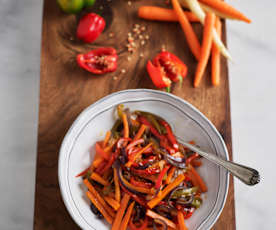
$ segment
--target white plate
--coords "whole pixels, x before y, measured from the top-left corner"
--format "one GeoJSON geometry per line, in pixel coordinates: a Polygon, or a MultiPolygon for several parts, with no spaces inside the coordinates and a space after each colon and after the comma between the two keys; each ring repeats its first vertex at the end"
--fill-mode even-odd
{"type": "MultiPolygon", "coordinates": [[[[121,91],[107,96],[90,106],[82,112],[73,124],[64,139],[61,148],[59,158],[59,182],[63,200],[69,212],[74,220],[82,229],[91,230],[100,230],[109,229],[107,224],[103,221],[97,219],[91,211],[89,202],[85,195],[86,188],[82,184],[82,179],[74,176],[89,166],[94,153],[94,146],[95,142],[103,139],[105,132],[111,128],[114,122],[114,108],[119,104],[123,104],[133,110],[142,110],[151,112],[161,116],[169,122],[172,126],[176,135],[186,141],[193,140],[204,150],[214,153],[228,160],[228,155],[226,147],[223,140],[217,130],[205,116],[187,102],[171,94],[153,90],[138,89],[121,91]]],[[[202,206],[191,218],[186,221],[189,230],[199,229],[204,230],[210,229],[216,221],[220,214],[224,206],[228,190],[228,174],[224,169],[213,164],[203,159],[203,164],[198,171],[208,185],[208,191],[204,196],[204,201],[202,206]]]]}

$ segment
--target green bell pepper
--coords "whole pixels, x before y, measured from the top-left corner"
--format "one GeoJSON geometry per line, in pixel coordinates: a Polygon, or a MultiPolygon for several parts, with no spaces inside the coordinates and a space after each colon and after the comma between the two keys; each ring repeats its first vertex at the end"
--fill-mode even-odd
{"type": "Polygon", "coordinates": [[[88,7],[93,6],[96,1],[97,0],[57,0],[57,2],[62,10],[67,13],[75,14],[81,11],[84,7],[88,7]]]}

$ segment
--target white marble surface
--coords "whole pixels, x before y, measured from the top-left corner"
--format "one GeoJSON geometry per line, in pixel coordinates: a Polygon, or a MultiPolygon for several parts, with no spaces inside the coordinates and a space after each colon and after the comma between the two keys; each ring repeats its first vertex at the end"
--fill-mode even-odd
{"type": "MultiPolygon", "coordinates": [[[[260,170],[262,177],[261,184],[255,187],[248,187],[235,180],[236,210],[237,230],[244,230],[275,229],[276,219],[274,215],[276,211],[275,187],[275,166],[276,157],[274,143],[276,124],[276,87],[275,67],[276,61],[276,17],[275,13],[276,5],[275,1],[269,0],[262,2],[255,0],[243,0],[230,3],[245,12],[253,21],[252,25],[236,22],[228,22],[228,44],[235,62],[230,64],[230,76],[234,159],[238,162],[247,164],[260,170]]],[[[0,103],[1,107],[0,120],[0,142],[1,146],[0,157],[0,229],[25,230],[32,229],[33,219],[35,169],[38,110],[40,49],[42,2],[35,0],[0,0],[0,48],[1,52],[0,57],[0,103]]]]}

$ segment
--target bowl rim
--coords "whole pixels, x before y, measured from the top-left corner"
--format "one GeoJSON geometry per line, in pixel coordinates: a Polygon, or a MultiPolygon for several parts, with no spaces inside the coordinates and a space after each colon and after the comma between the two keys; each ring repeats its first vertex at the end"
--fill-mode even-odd
{"type": "MultiPolygon", "coordinates": [[[[80,222],[72,211],[70,202],[64,198],[68,196],[64,188],[63,190],[62,181],[63,174],[62,172],[63,168],[60,163],[63,155],[64,150],[72,131],[86,113],[94,107],[99,104],[112,97],[116,96],[120,94],[129,93],[143,92],[148,93],[159,94],[170,97],[184,104],[200,116],[210,127],[214,132],[220,142],[225,153],[226,160],[229,160],[229,154],[225,143],[221,135],[214,125],[205,115],[189,102],[175,95],[165,92],[157,90],[147,89],[126,89],[128,90],[123,90],[112,93],[105,96],[90,105],[81,112],[74,121],[66,133],[64,137],[60,148],[58,160],[58,178],[60,191],[62,196],[61,196],[64,204],[71,217],[77,225],[81,228],[83,228],[80,223],[80,222]]],[[[209,225],[207,229],[211,229],[216,222],[220,216],[223,209],[225,205],[229,190],[229,174],[227,171],[226,173],[225,190],[225,194],[223,195],[222,202],[216,215],[213,220],[209,225]]],[[[212,214],[212,212],[210,212],[204,221],[199,225],[197,229],[201,229],[204,224],[212,214]]],[[[93,226],[92,228],[96,230],[93,226]]],[[[221,170],[221,167],[218,169],[221,170]]]]}

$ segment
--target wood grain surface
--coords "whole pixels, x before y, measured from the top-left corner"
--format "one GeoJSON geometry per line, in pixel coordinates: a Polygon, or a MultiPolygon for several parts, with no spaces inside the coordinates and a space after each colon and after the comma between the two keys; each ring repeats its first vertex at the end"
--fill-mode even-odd
{"type": "MultiPolygon", "coordinates": [[[[92,44],[85,44],[79,41],[75,37],[76,26],[80,15],[66,15],[59,10],[55,0],[44,0],[43,28],[41,58],[40,103],[36,186],[35,199],[34,229],[52,230],[61,229],[78,229],[66,210],[61,197],[58,181],[58,161],[59,149],[64,136],[72,123],[82,110],[102,97],[119,90],[139,88],[154,88],[146,72],[145,67],[147,60],[151,59],[164,47],[181,58],[187,65],[189,69],[188,76],[184,80],[182,88],[178,85],[173,87],[172,93],[190,102],[208,117],[215,125],[224,138],[231,158],[232,158],[231,131],[230,108],[228,74],[228,69],[226,61],[222,59],[221,76],[221,84],[217,87],[212,87],[210,77],[210,65],[207,70],[199,88],[192,88],[192,80],[196,65],[196,61],[189,50],[181,28],[177,23],[153,22],[148,22],[138,19],[136,15],[138,6],[148,4],[163,5],[165,1],[147,0],[137,0],[128,5],[128,0],[114,0],[110,2],[98,0],[98,4],[93,9],[102,14],[107,21],[107,27],[103,34],[92,44]],[[101,76],[94,76],[78,67],[76,60],[76,55],[101,46],[112,46],[116,48],[119,54],[119,65],[117,72],[101,76]],[[136,23],[142,26],[146,26],[146,30],[142,35],[149,35],[150,39],[146,41],[145,45],[141,45],[141,40],[137,39],[138,49],[131,56],[126,47],[127,34],[132,31],[133,27],[136,23]],[[122,69],[126,69],[126,73],[121,73],[122,69]]],[[[233,181],[231,177],[227,202],[221,215],[213,229],[222,230],[235,230],[234,194],[233,181]]],[[[194,23],[195,30],[201,41],[202,28],[199,24],[194,23]]],[[[225,42],[225,23],[223,23],[223,39],[225,42]]]]}

